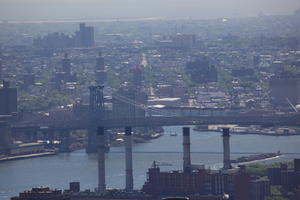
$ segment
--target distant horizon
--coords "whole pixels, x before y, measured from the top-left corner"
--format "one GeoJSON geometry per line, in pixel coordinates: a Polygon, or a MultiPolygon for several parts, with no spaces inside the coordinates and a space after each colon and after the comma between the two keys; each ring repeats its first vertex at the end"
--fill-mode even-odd
{"type": "Polygon", "coordinates": [[[74,18],[66,19],[46,19],[26,20],[27,19],[22,20],[18,20],[12,19],[8,20],[4,19],[0,19],[0,24],[39,24],[66,23],[91,23],[112,22],[117,22],[115,21],[122,22],[131,22],[146,21],[167,20],[165,21],[180,20],[208,20],[229,19],[244,19],[251,18],[264,17],[287,16],[291,16],[294,14],[292,13],[290,14],[272,15],[268,15],[258,16],[260,15],[253,16],[233,17],[226,17],[206,18],[172,18],[158,17],[160,16],[154,17],[149,17],[121,18],[94,18],[78,19],[74,18]]]}
{"type": "Polygon", "coordinates": [[[120,20],[127,19],[156,18],[171,19],[194,19],[199,20],[204,19],[233,18],[238,18],[253,17],[257,16],[261,13],[266,16],[273,15],[286,15],[293,14],[294,11],[300,8],[300,0],[288,0],[284,1],[280,0],[225,0],[220,1],[216,0],[0,0],[0,20],[5,21],[47,21],[54,20],[58,21],[98,19],[105,20],[109,20],[116,19],[120,20]]]}

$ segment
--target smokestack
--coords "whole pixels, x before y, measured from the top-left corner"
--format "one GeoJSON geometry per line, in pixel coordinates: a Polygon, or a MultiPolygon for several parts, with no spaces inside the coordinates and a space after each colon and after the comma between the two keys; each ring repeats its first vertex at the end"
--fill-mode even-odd
{"type": "Polygon", "coordinates": [[[188,127],[183,127],[183,168],[184,172],[188,172],[187,173],[191,172],[191,163],[190,146],[190,128],[188,127]]]}
{"type": "Polygon", "coordinates": [[[97,131],[98,139],[98,190],[99,192],[103,192],[106,190],[105,179],[105,140],[104,131],[104,127],[98,127],[97,131]]]}
{"type": "Polygon", "coordinates": [[[229,132],[229,128],[223,128],[223,135],[222,133],[223,139],[223,165],[224,163],[223,169],[226,170],[231,168],[230,159],[230,145],[229,140],[230,136],[229,132]]]}
{"type": "Polygon", "coordinates": [[[132,128],[130,127],[125,127],[125,152],[126,156],[125,160],[126,164],[126,185],[125,189],[128,191],[132,191],[133,189],[133,178],[132,161],[132,128]]]}

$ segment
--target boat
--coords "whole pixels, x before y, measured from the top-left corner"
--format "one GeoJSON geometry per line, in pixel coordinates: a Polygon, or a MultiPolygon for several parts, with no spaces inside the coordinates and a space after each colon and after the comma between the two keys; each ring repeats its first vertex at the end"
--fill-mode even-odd
{"type": "Polygon", "coordinates": [[[171,133],[170,132],[170,136],[177,136],[177,133],[175,132],[171,133]]]}
{"type": "Polygon", "coordinates": [[[277,153],[269,153],[257,154],[253,155],[245,156],[240,157],[235,160],[231,160],[231,163],[241,163],[254,161],[266,159],[270,158],[274,158],[282,155],[279,150],[277,153]]]}

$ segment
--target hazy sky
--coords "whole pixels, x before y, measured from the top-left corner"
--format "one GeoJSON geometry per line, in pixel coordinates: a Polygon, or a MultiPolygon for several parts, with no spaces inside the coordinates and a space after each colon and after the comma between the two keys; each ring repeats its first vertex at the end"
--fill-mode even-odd
{"type": "Polygon", "coordinates": [[[256,16],[260,11],[267,15],[276,14],[287,14],[292,13],[295,9],[300,8],[300,0],[0,0],[0,20],[23,20],[58,19],[77,19],[100,18],[133,18],[152,17],[175,18],[208,18],[231,17],[235,17],[256,16]]]}

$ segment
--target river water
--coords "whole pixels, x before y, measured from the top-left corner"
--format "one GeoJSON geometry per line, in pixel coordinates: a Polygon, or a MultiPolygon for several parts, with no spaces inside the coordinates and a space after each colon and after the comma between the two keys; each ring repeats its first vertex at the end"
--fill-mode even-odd
{"type": "MultiPolygon", "coordinates": [[[[81,181],[81,189],[89,189],[93,190],[97,185],[97,155],[87,155],[84,150],[79,150],[71,153],[61,154],[49,157],[43,157],[24,160],[18,160],[0,163],[0,200],[8,199],[22,191],[31,189],[32,187],[45,186],[60,189],[67,189],[70,181],[81,181]]],[[[165,135],[148,143],[136,144],[133,147],[134,184],[137,189],[141,188],[146,179],[146,172],[154,160],[168,162],[173,166],[161,166],[161,170],[177,170],[182,168],[182,137],[181,135],[182,127],[178,126],[171,127],[165,127],[165,135]],[[177,132],[179,136],[171,136],[168,134],[177,132]]],[[[285,136],[281,137],[273,136],[245,135],[232,135],[230,139],[231,149],[231,158],[233,159],[243,155],[266,152],[276,152],[279,150],[283,153],[282,157],[263,162],[272,162],[296,158],[300,158],[300,136],[285,136]]],[[[197,164],[202,163],[211,168],[217,168],[222,166],[222,140],[221,133],[213,132],[196,132],[191,130],[191,139],[192,163],[197,164]]],[[[106,177],[107,187],[114,188],[124,188],[125,184],[125,172],[124,147],[112,147],[110,152],[106,156],[106,177]]]]}

